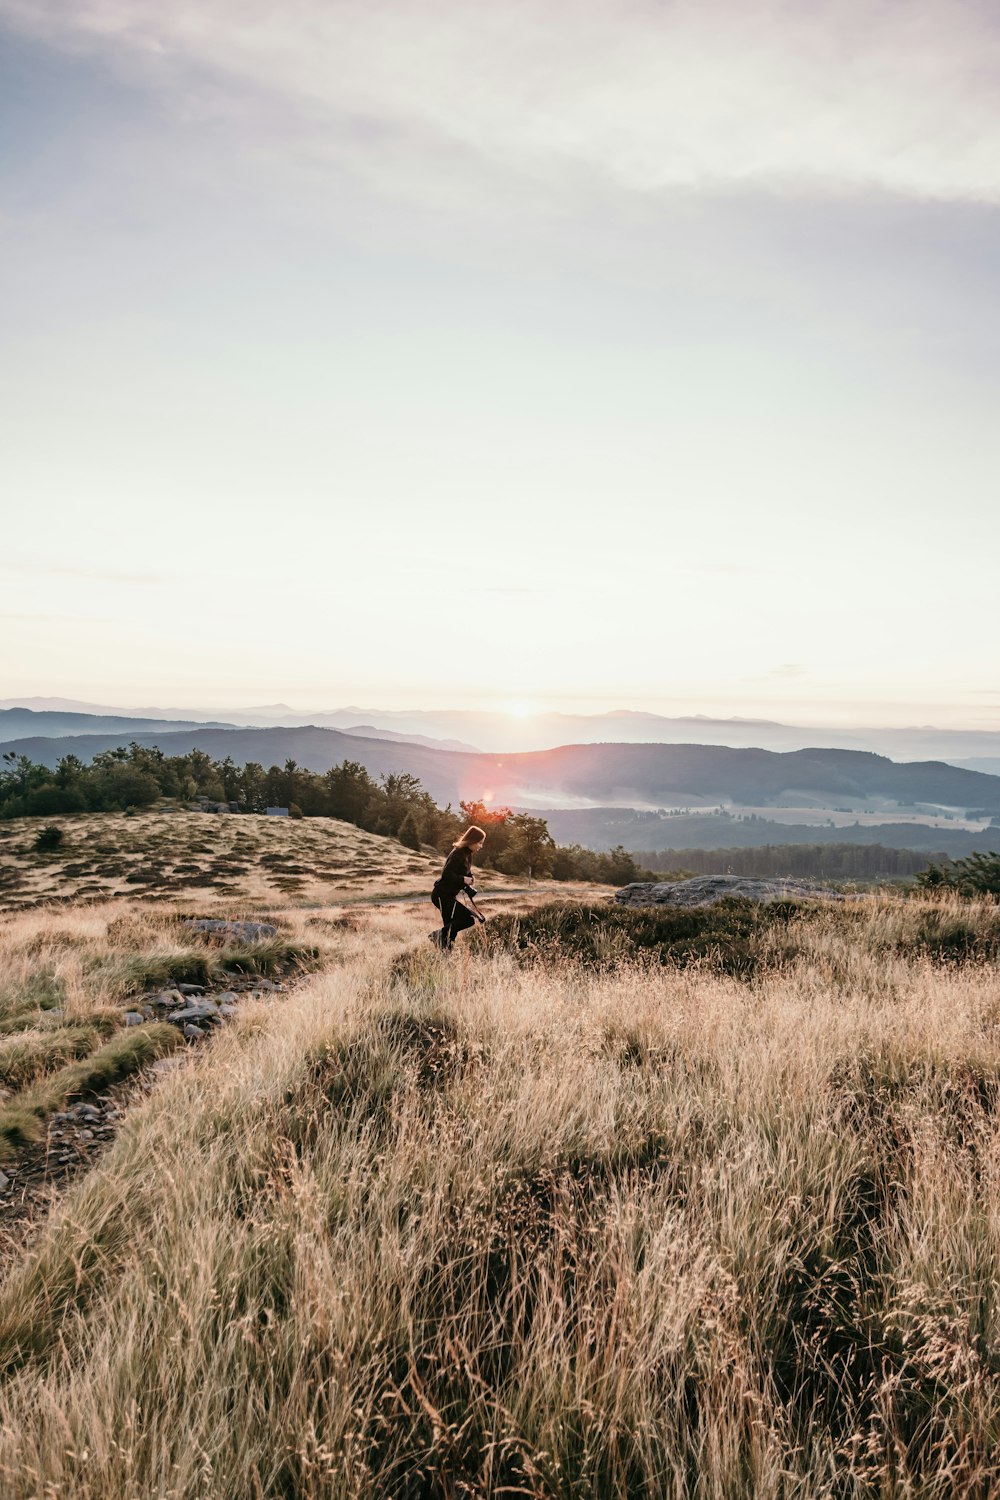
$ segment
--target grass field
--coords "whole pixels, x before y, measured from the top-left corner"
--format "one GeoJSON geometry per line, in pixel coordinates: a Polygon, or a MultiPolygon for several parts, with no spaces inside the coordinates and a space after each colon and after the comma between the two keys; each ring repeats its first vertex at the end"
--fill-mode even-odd
{"type": "MultiPolygon", "coordinates": [[[[426,942],[428,908],[418,901],[284,912],[281,942],[316,951],[302,980],[276,1003],[257,998],[137,1103],[103,1159],[60,1198],[0,1282],[0,1494],[85,1500],[511,1496],[988,1497],[1000,1486],[1000,907],[886,898],[760,916],[737,906],[673,926],[540,892],[446,959],[426,942]]],[[[135,902],[12,915],[0,934],[5,969],[37,1006],[53,991],[103,1046],[102,1014],[125,1000],[136,967],[177,941],[168,904],[135,902]]],[[[51,1071],[11,1048],[12,1087],[29,1088],[76,1062],[63,1036],[51,1071]]]]}

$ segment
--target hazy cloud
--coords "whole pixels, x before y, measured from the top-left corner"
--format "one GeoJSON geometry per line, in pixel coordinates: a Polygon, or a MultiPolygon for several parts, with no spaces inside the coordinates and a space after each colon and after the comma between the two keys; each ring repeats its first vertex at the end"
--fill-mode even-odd
{"type": "Polygon", "coordinates": [[[514,0],[494,7],[448,0],[289,0],[281,6],[218,0],[0,0],[0,18],[55,45],[97,48],[170,93],[184,110],[274,109],[305,150],[333,154],[377,173],[402,153],[421,162],[414,185],[432,188],[441,153],[456,153],[532,176],[594,174],[636,191],[746,186],[877,189],[924,198],[1000,200],[1000,15],[969,0],[841,0],[812,4],[771,0],[514,0]]]}
{"type": "Polygon", "coordinates": [[[12,571],[19,573],[30,573],[35,575],[79,579],[91,582],[118,583],[133,585],[159,583],[165,581],[165,575],[144,571],[112,570],[80,566],[25,563],[13,563],[9,565],[12,571]]]}

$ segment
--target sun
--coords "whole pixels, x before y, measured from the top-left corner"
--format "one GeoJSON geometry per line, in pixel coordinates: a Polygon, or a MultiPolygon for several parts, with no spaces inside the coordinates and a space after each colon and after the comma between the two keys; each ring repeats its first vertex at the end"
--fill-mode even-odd
{"type": "Polygon", "coordinates": [[[503,711],[510,716],[516,718],[529,718],[537,712],[536,705],[529,700],[515,699],[507,702],[503,707],[503,711]]]}

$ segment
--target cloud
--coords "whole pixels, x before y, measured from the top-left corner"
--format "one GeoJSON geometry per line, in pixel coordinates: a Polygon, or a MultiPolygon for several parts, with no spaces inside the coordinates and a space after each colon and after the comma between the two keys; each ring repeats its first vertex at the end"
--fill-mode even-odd
{"type": "Polygon", "coordinates": [[[255,119],[305,153],[335,158],[374,175],[417,163],[416,190],[453,169],[455,157],[546,182],[596,176],[638,193],[735,188],[880,190],[922,198],[1000,202],[1000,15],[970,0],[580,0],[508,0],[492,7],[465,0],[293,0],[278,6],[224,0],[0,0],[0,18],[55,45],[96,49],[171,96],[181,110],[234,111],[252,128],[255,119]]]}
{"type": "Polygon", "coordinates": [[[24,563],[11,564],[12,571],[51,577],[75,578],[91,582],[118,583],[136,585],[159,583],[165,581],[165,575],[145,571],[111,570],[86,567],[24,563]]]}
{"type": "Polygon", "coordinates": [[[806,675],[807,669],[803,664],[795,663],[785,663],[770,669],[766,676],[773,678],[791,679],[806,675]]]}

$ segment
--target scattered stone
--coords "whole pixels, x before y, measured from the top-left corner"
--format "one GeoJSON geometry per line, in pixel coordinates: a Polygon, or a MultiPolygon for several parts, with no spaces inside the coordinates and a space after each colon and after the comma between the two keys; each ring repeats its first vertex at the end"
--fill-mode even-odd
{"type": "Polygon", "coordinates": [[[180,994],[178,990],[164,991],[144,997],[149,1004],[161,1009],[179,1005],[184,1003],[184,996],[180,994]]]}
{"type": "Polygon", "coordinates": [[[199,995],[204,993],[205,986],[193,983],[178,983],[176,988],[183,996],[192,995],[199,995]]]}
{"type": "Polygon", "coordinates": [[[81,1103],[72,1107],[69,1113],[76,1118],[87,1121],[101,1121],[103,1117],[101,1110],[93,1105],[88,1103],[81,1103]]]}
{"type": "Polygon", "coordinates": [[[196,1022],[214,1019],[217,1015],[219,1007],[214,1001],[208,999],[192,1003],[179,1010],[173,1012],[166,1018],[170,1023],[182,1025],[187,1022],[196,1022]]]}
{"type": "Polygon", "coordinates": [[[227,1019],[230,1019],[238,1014],[238,1007],[233,1004],[220,1004],[219,1009],[219,1015],[227,1019]]]}
{"type": "Polygon", "coordinates": [[[6,1191],[10,1184],[10,1178],[0,1169],[0,1192],[6,1191]]]}
{"type": "Polygon", "coordinates": [[[220,1008],[225,1004],[231,1005],[238,1000],[238,995],[230,990],[219,993],[217,998],[220,1008]]]}
{"type": "Polygon", "coordinates": [[[278,929],[275,925],[265,922],[220,920],[216,919],[188,919],[182,925],[191,930],[233,939],[240,942],[252,943],[277,936],[278,929]]]}
{"type": "Polygon", "coordinates": [[[198,1040],[206,1035],[205,1031],[200,1027],[192,1023],[184,1024],[183,1035],[190,1040],[198,1040]]]}
{"type": "Polygon", "coordinates": [[[788,900],[845,900],[844,894],[808,882],[790,879],[760,879],[732,876],[701,876],[686,880],[671,882],[635,882],[618,891],[615,898],[618,903],[632,907],[642,907],[662,905],[682,907],[704,907],[730,896],[765,903],[788,900]]]}
{"type": "Polygon", "coordinates": [[[90,1140],[94,1139],[94,1134],[93,1130],[87,1129],[82,1129],[78,1131],[78,1139],[85,1140],[90,1140]]]}
{"type": "Polygon", "coordinates": [[[167,1057],[156,1060],[150,1065],[150,1071],[154,1074],[161,1076],[183,1065],[185,1059],[178,1057],[167,1057]]]}
{"type": "Polygon", "coordinates": [[[124,1024],[129,1027],[142,1024],[146,1020],[146,1016],[141,1012],[135,1011],[127,1011],[124,1015],[124,1024]]]}

